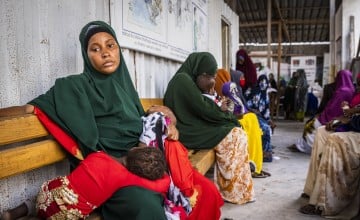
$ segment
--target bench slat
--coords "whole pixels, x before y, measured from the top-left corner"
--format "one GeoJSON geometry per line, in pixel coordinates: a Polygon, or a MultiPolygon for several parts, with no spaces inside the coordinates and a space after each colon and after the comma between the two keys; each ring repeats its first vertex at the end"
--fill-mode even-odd
{"type": "Polygon", "coordinates": [[[57,162],[61,161],[66,158],[66,154],[58,144],[53,140],[46,140],[38,142],[1,151],[0,156],[0,178],[8,177],[13,175],[22,173],[38,168],[57,162]]]}
{"type": "Polygon", "coordinates": [[[40,122],[35,115],[30,114],[26,114],[26,115],[1,119],[0,120],[0,145],[3,145],[28,140],[35,138],[46,136],[49,135],[47,131],[40,122]]]}
{"type": "Polygon", "coordinates": [[[145,111],[148,109],[153,105],[163,105],[163,99],[159,98],[143,98],[142,100],[141,98],[141,103],[145,111]]]}
{"type": "Polygon", "coordinates": [[[208,149],[210,150],[200,150],[196,152],[197,153],[191,155],[190,160],[195,169],[204,175],[211,167],[214,163],[215,159],[215,151],[212,149],[208,149]]]}

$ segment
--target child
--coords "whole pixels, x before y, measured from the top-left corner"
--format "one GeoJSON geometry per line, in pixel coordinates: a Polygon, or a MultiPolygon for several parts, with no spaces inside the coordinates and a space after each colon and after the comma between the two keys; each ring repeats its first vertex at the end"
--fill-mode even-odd
{"type": "Polygon", "coordinates": [[[228,111],[231,106],[229,106],[229,101],[228,103],[225,99],[219,98],[215,90],[215,78],[206,74],[202,74],[197,77],[196,83],[198,87],[201,91],[203,95],[213,101],[220,107],[222,111],[228,111]]]}
{"type": "MultiPolygon", "coordinates": [[[[158,148],[150,147],[135,147],[129,151],[127,157],[118,159],[112,157],[102,151],[95,152],[88,155],[79,165],[76,169],[66,176],[58,177],[48,181],[43,184],[38,195],[36,204],[37,214],[41,219],[55,218],[72,219],[83,219],[87,216],[109,198],[114,192],[120,188],[132,185],[142,187],[165,194],[169,188],[170,180],[168,175],[164,175],[167,169],[163,153],[158,148]]],[[[4,213],[1,219],[8,220],[16,219],[27,214],[29,210],[24,202],[23,204],[15,208],[4,213]]]]}
{"type": "Polygon", "coordinates": [[[248,112],[248,110],[244,104],[244,100],[241,91],[238,90],[237,85],[233,82],[226,82],[228,83],[224,83],[222,87],[222,91],[223,95],[229,98],[234,104],[233,114],[241,118],[242,115],[248,112]]]}

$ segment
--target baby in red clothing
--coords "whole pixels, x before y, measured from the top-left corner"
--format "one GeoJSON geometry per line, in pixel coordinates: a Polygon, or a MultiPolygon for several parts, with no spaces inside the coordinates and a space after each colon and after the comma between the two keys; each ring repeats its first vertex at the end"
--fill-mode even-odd
{"type": "MultiPolygon", "coordinates": [[[[163,153],[158,148],[150,147],[136,147],[129,151],[127,157],[116,159],[101,151],[95,152],[88,155],[80,164],[76,169],[66,176],[58,177],[48,181],[43,184],[38,195],[36,205],[37,215],[42,219],[83,219],[104,202],[118,189],[127,186],[137,186],[146,188],[164,194],[168,191],[170,180],[169,176],[166,174],[167,168],[163,153]]],[[[16,219],[27,214],[29,210],[24,202],[23,204],[11,210],[7,211],[3,214],[2,219],[7,220],[16,219]]]]}

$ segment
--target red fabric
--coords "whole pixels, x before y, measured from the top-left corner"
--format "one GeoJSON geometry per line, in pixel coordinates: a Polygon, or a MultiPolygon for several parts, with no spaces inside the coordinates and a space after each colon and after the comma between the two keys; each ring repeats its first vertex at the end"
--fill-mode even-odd
{"type": "Polygon", "coordinates": [[[80,151],[76,142],[67,134],[55,123],[43,112],[38,108],[34,105],[34,113],[38,118],[51,135],[59,142],[62,147],[72,155],[81,160],[83,159],[83,156],[80,151]]]}
{"type": "Polygon", "coordinates": [[[165,147],[166,157],[169,167],[174,183],[183,193],[185,196],[190,197],[193,193],[194,189],[198,190],[197,200],[196,204],[187,219],[190,220],[197,220],[201,219],[212,220],[216,220],[220,219],[221,211],[221,207],[224,203],[224,202],[219,192],[214,183],[205,177],[193,168],[188,158],[188,153],[186,148],[178,141],[165,140],[165,147]]]}
{"type": "Polygon", "coordinates": [[[352,99],[350,103],[350,107],[352,108],[360,104],[360,93],[357,93],[352,99]]]}
{"type": "Polygon", "coordinates": [[[201,219],[212,220],[216,220],[220,219],[221,213],[221,207],[225,204],[219,192],[214,183],[195,170],[194,171],[193,176],[195,187],[196,189],[201,188],[197,197],[197,203],[188,217],[188,220],[197,220],[201,219]]]}
{"type": "Polygon", "coordinates": [[[69,218],[78,218],[82,219],[92,211],[94,207],[90,206],[84,198],[80,196],[77,197],[77,204],[70,204],[67,201],[68,197],[75,198],[70,196],[66,196],[66,200],[60,192],[67,192],[67,194],[76,195],[76,191],[74,192],[72,186],[68,185],[68,181],[63,177],[58,177],[43,184],[39,193],[39,197],[37,199],[37,204],[38,208],[37,212],[37,216],[43,219],[48,219],[55,216],[59,218],[61,216],[69,218]],[[71,209],[71,215],[75,216],[68,216],[68,212],[69,214],[71,209]]]}
{"type": "Polygon", "coordinates": [[[170,179],[168,175],[164,175],[163,178],[153,181],[140,177],[130,172],[120,163],[105,153],[100,151],[98,152],[92,153],[86,157],[72,173],[67,176],[74,190],[87,201],[94,205],[99,206],[109,198],[118,189],[128,186],[137,186],[161,193],[164,195],[167,193],[170,183],[170,179]]]}
{"type": "Polygon", "coordinates": [[[178,141],[172,141],[166,139],[164,144],[165,148],[165,156],[168,164],[172,179],[174,183],[186,197],[190,197],[193,193],[194,186],[193,182],[193,168],[188,158],[188,152],[186,148],[178,141]]]}

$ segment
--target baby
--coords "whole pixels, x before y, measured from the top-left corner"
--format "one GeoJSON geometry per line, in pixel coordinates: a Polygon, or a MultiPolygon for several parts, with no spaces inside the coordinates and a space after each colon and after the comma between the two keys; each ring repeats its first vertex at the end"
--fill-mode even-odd
{"type": "Polygon", "coordinates": [[[216,103],[220,108],[223,111],[228,111],[230,107],[229,104],[228,100],[225,98],[219,98],[215,90],[215,77],[210,76],[206,74],[202,74],[197,77],[196,84],[204,96],[210,99],[216,103]]]}
{"type": "MultiPolygon", "coordinates": [[[[137,186],[165,194],[169,188],[170,180],[166,174],[167,168],[163,153],[158,148],[150,147],[135,147],[129,151],[127,156],[119,159],[110,156],[102,151],[95,152],[90,154],[81,162],[79,166],[68,175],[59,177],[48,181],[43,184],[37,197],[36,208],[38,217],[42,219],[54,218],[71,219],[83,219],[88,216],[91,212],[105,202],[114,192],[123,187],[130,186],[137,186]]],[[[19,206],[11,210],[6,211],[1,218],[4,220],[12,220],[28,214],[28,206],[24,203],[19,206]]]]}

